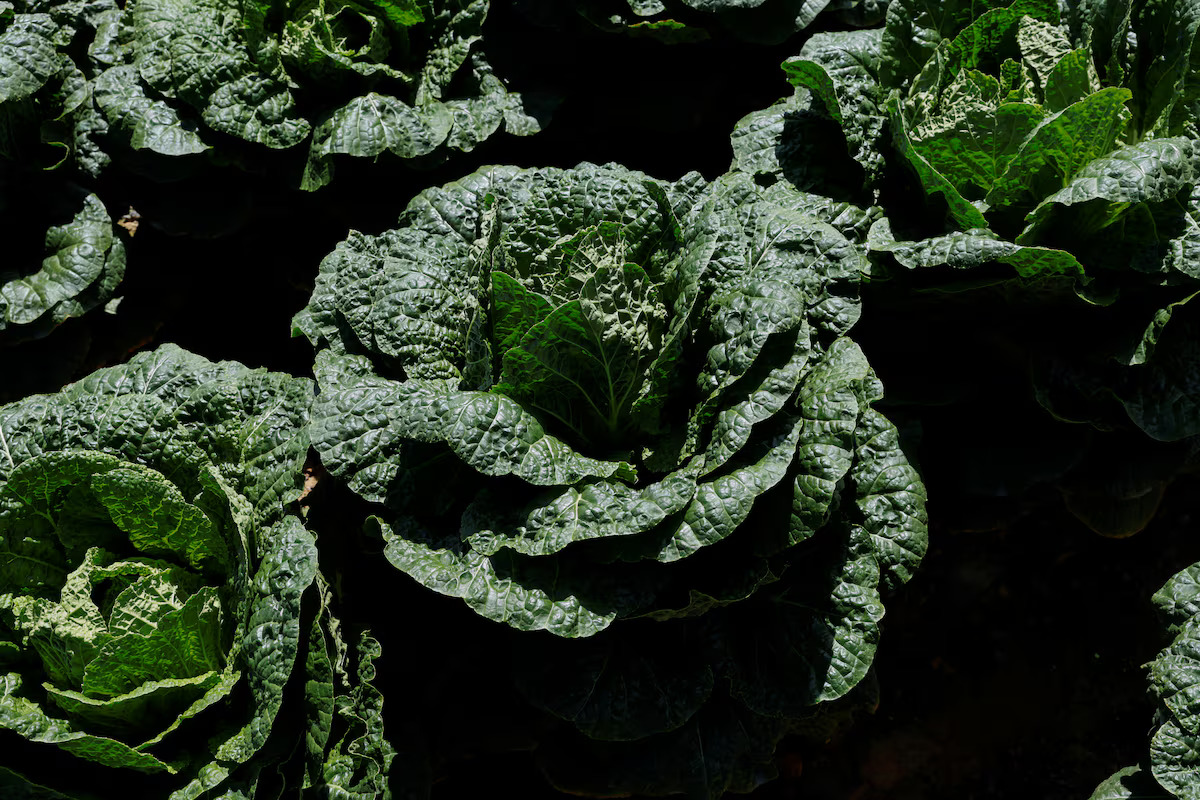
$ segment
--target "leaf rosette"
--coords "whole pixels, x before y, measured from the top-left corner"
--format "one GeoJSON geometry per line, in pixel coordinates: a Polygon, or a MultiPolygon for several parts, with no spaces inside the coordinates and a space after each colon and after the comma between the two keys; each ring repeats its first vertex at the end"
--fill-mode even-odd
{"type": "MultiPolygon", "coordinates": [[[[1195,329],[1197,195],[1195,9],[1191,3],[1060,3],[1050,0],[926,3],[897,0],[889,5],[884,28],[866,31],[817,33],[782,67],[796,93],[741,120],[733,131],[734,170],[753,176],[773,197],[794,196],[848,234],[868,243],[875,277],[893,279],[876,297],[900,309],[923,303],[940,315],[928,329],[959,327],[997,306],[1029,317],[1006,336],[1023,343],[1038,401],[1057,419],[1086,423],[1101,433],[1079,463],[1121,462],[1126,456],[1124,431],[1150,437],[1132,470],[1148,491],[1093,485],[1078,493],[1085,469],[1059,476],[1076,514],[1094,529],[1109,535],[1130,535],[1145,525],[1176,468],[1165,469],[1179,449],[1161,442],[1184,442],[1197,435],[1195,329]]],[[[929,395],[916,381],[908,388],[916,398],[929,395]]]]}
{"type": "MultiPolygon", "coordinates": [[[[492,167],[414,198],[396,229],[377,236],[353,234],[323,261],[312,301],[293,324],[318,347],[312,439],[327,468],[378,509],[367,526],[384,537],[387,560],[426,587],[463,601],[478,614],[520,630],[551,632],[568,649],[533,662],[577,661],[579,681],[527,681],[533,701],[594,737],[639,740],[651,734],[677,735],[728,684],[766,693],[758,706],[739,695],[735,705],[776,721],[846,693],[866,675],[876,644],[880,586],[896,586],[912,575],[926,547],[923,485],[901,452],[896,429],[871,406],[882,390],[848,331],[858,317],[857,287],[866,263],[862,248],[808,213],[766,200],[751,181],[739,177],[708,184],[694,174],[668,184],[622,168],[584,164],[571,170],[492,167]],[[738,619],[756,616],[789,668],[760,682],[739,669],[738,619]],[[624,690],[629,689],[629,718],[600,734],[581,721],[624,690]],[[664,653],[654,633],[668,627],[689,640],[689,649],[664,653]],[[665,675],[679,680],[679,691],[641,708],[665,675]],[[609,665],[601,688],[589,688],[587,663],[609,665]],[[764,685],[793,686],[791,706],[766,689],[764,685]],[[573,705],[571,698],[593,698],[590,712],[573,705]]],[[[553,647],[554,638],[532,637],[520,648],[553,647]]],[[[723,771],[710,790],[740,784],[723,771]]]]}
{"type": "MultiPolygon", "coordinates": [[[[119,366],[99,371],[55,395],[34,396],[0,409],[0,727],[40,747],[51,747],[96,765],[158,774],[161,789],[177,799],[216,796],[235,787],[252,795],[260,760],[283,703],[284,690],[306,667],[323,663],[329,612],[302,614],[302,603],[326,605],[318,586],[315,539],[288,506],[300,497],[308,444],[305,429],[312,383],[227,362],[215,364],[169,345],[119,366]]],[[[68,774],[87,770],[74,760],[68,774]]],[[[330,675],[328,705],[334,704],[330,675]]]]}

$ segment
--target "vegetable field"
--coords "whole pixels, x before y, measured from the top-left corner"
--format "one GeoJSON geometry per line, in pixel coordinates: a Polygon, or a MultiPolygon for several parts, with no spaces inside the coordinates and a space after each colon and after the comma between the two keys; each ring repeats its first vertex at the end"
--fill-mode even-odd
{"type": "Polygon", "coordinates": [[[1200,6],[1185,0],[510,0],[10,0],[0,9],[0,545],[0,796],[18,798],[220,798],[717,797],[937,800],[953,798],[1200,798],[1200,540],[1194,536],[1200,439],[1200,71],[1200,6]]]}

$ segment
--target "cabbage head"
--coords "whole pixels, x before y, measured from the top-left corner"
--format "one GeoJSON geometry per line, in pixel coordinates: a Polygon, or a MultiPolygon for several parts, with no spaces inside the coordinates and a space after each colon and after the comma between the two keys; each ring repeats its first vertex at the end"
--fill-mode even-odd
{"type": "MultiPolygon", "coordinates": [[[[212,363],[170,345],[136,357],[126,365],[101,370],[53,395],[38,395],[0,408],[0,728],[17,733],[38,755],[31,766],[57,764],[56,773],[29,776],[32,781],[106,780],[96,767],[148,773],[148,785],[173,798],[253,796],[288,685],[321,682],[323,673],[331,673],[327,592],[319,582],[314,534],[307,531],[294,506],[303,489],[303,463],[309,450],[305,429],[312,382],[227,363],[212,363]]],[[[314,743],[318,758],[312,777],[324,783],[322,755],[329,741],[314,743]]],[[[327,703],[332,711],[334,680],[325,674],[327,703]]]]}
{"type": "Polygon", "coordinates": [[[882,589],[907,581],[926,550],[924,487],[901,450],[896,429],[871,405],[883,390],[848,331],[860,314],[856,291],[865,263],[863,248],[808,213],[766,200],[751,180],[738,177],[709,184],[695,173],[668,183],[617,166],[581,165],[573,169],[490,167],[413,199],[395,229],[374,237],[354,233],[323,261],[313,297],[294,325],[318,347],[311,436],[326,468],[375,507],[367,528],[383,537],[387,560],[432,591],[460,599],[477,614],[525,633],[513,634],[514,677],[529,701],[567,723],[574,733],[546,743],[544,768],[558,786],[583,793],[702,791],[706,797],[757,785],[790,721],[811,716],[814,706],[846,696],[867,674],[878,639],[882,589]]]}

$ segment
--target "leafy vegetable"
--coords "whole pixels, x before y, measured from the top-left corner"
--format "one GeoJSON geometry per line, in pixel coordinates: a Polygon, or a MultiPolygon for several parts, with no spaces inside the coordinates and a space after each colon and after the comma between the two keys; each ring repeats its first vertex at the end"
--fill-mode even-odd
{"type": "MultiPolygon", "coordinates": [[[[376,237],[353,234],[324,260],[313,299],[294,325],[317,346],[318,395],[310,433],[326,467],[378,508],[368,527],[384,538],[387,560],[430,589],[461,599],[478,614],[520,630],[544,630],[564,639],[595,639],[595,646],[565,641],[539,663],[582,665],[526,684],[536,703],[573,722],[586,738],[640,740],[653,735],[681,736],[709,701],[774,721],[758,761],[798,717],[848,693],[866,674],[878,637],[879,588],[907,581],[926,550],[924,487],[902,453],[895,428],[871,406],[882,390],[848,331],[858,317],[857,284],[866,265],[861,248],[812,215],[769,201],[744,177],[705,184],[696,174],[668,184],[619,167],[583,165],[571,170],[491,167],[412,200],[398,228],[376,237]],[[663,685],[668,674],[679,686],[660,702],[636,689],[618,718],[597,709],[633,683],[663,685]],[[628,641],[681,636],[693,649],[652,654],[628,641]],[[765,648],[780,652],[780,671],[767,676],[746,657],[765,648]],[[586,663],[609,663],[602,687],[585,688],[586,663]],[[742,635],[761,624],[760,641],[742,635]],[[601,656],[611,647],[632,658],[601,656]]],[[[706,749],[681,781],[722,756],[706,749]]],[[[707,797],[740,783],[713,774],[707,797]]]]}
{"type": "Polygon", "coordinates": [[[126,261],[124,245],[116,235],[111,219],[97,196],[79,192],[80,202],[74,217],[50,228],[44,236],[44,257],[39,264],[19,264],[17,271],[0,274],[0,341],[14,342],[46,335],[65,320],[85,313],[111,300],[124,274],[126,261]]]}
{"type": "MultiPolygon", "coordinates": [[[[346,742],[329,741],[334,691],[330,656],[316,649],[330,625],[325,601],[316,614],[303,612],[309,595],[320,594],[315,539],[289,507],[301,494],[301,468],[308,446],[304,425],[311,396],[310,382],[229,363],[216,364],[167,345],[121,366],[100,371],[56,394],[35,396],[0,409],[0,726],[46,748],[56,748],[80,760],[51,780],[71,782],[94,765],[161,775],[155,786],[175,799],[252,794],[266,766],[279,759],[277,741],[297,734],[278,729],[288,688],[307,681],[315,709],[325,708],[325,734],[310,743],[302,759],[314,765],[300,778],[376,797],[377,784],[352,785],[350,771],[336,766],[345,759],[376,761],[385,770],[389,756],[379,742],[346,750],[346,742]]],[[[342,714],[358,714],[370,691],[344,704],[342,714]]]]}
{"type": "MultiPolygon", "coordinates": [[[[1175,442],[1200,434],[1192,402],[1195,366],[1189,352],[1197,271],[1192,245],[1198,179],[1190,47],[1193,15],[1187,2],[1059,4],[1050,0],[1004,0],[985,3],[891,3],[883,29],[816,34],[782,67],[796,94],[743,119],[733,132],[734,171],[752,175],[776,199],[789,196],[854,238],[868,241],[875,277],[895,279],[911,292],[943,291],[946,304],[970,304],[986,292],[1002,292],[1021,312],[1079,322],[1070,339],[1035,342],[1030,353],[1037,399],[1055,416],[1108,430],[1134,427],[1158,441],[1175,442]]],[[[1147,515],[1127,509],[1113,516],[1141,522],[1103,530],[1124,536],[1146,524],[1147,515]]],[[[1077,485],[1072,508],[1092,525],[1110,511],[1083,508],[1077,485]]],[[[1174,457],[1146,452],[1146,473],[1174,457]]],[[[1158,496],[1170,475],[1155,484],[1158,496]]]]}
{"type": "Polygon", "coordinates": [[[1197,750],[1200,727],[1196,704],[1198,667],[1200,663],[1200,564],[1194,564],[1175,575],[1154,595],[1153,601],[1174,641],[1148,666],[1151,691],[1159,703],[1146,764],[1122,770],[1103,783],[1092,796],[1093,800],[1134,797],[1195,798],[1200,784],[1197,750]]]}
{"type": "Polygon", "coordinates": [[[540,127],[490,68],[479,44],[489,2],[476,0],[371,3],[352,0],[310,0],[233,4],[218,0],[157,0],[45,3],[22,0],[0,18],[0,56],[11,62],[0,78],[0,128],[27,129],[36,136],[40,122],[53,135],[48,140],[92,176],[130,148],[178,158],[230,147],[224,136],[276,150],[303,148],[309,153],[301,187],[314,190],[331,180],[334,155],[377,157],[386,151],[405,159],[444,157],[447,150],[469,150],[503,126],[522,136],[540,127]]]}

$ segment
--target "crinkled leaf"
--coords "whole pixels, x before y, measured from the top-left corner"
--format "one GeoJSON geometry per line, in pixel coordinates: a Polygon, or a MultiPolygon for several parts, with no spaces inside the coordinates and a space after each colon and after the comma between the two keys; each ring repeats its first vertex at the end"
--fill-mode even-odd
{"type": "Polygon", "coordinates": [[[459,391],[441,382],[408,381],[402,384],[371,376],[365,359],[350,356],[339,359],[328,353],[320,353],[317,366],[322,392],[313,406],[312,442],[324,455],[326,465],[333,473],[347,476],[355,490],[378,501],[386,500],[388,483],[395,477],[396,467],[391,463],[392,449],[406,440],[445,443],[456,455],[473,468],[490,475],[515,475],[535,485],[569,485],[587,477],[633,477],[632,468],[624,462],[595,460],[578,454],[561,440],[547,434],[535,417],[510,398],[495,393],[459,391]]]}
{"type": "Polygon", "coordinates": [[[867,408],[861,416],[856,434],[855,463],[850,473],[856,488],[856,504],[862,515],[862,526],[869,539],[886,588],[895,590],[911,578],[920,564],[928,547],[928,519],[925,509],[926,491],[918,473],[903,454],[896,427],[876,410],[867,408]]]}
{"type": "Polygon", "coordinates": [[[16,101],[33,95],[59,71],[61,64],[56,42],[59,27],[47,13],[18,14],[0,35],[0,103],[16,101]]]}
{"type": "Polygon", "coordinates": [[[731,470],[697,487],[695,496],[685,510],[682,521],[658,552],[657,559],[662,562],[671,562],[690,556],[702,548],[729,537],[749,515],[756,499],[783,480],[796,455],[797,443],[802,437],[803,420],[790,420],[762,446],[766,451],[754,463],[731,470]]]}
{"type": "Polygon", "coordinates": [[[1044,120],[1026,138],[1016,156],[1008,162],[1004,172],[988,192],[986,200],[992,208],[1022,203],[1031,205],[1062,189],[1089,162],[1112,151],[1130,115],[1124,106],[1133,94],[1127,89],[1111,87],[1094,93],[1044,120]]]}
{"type": "Polygon", "coordinates": [[[1147,771],[1138,766],[1124,768],[1115,773],[1099,785],[1088,800],[1171,800],[1170,796],[1158,785],[1147,771]]]}
{"type": "Polygon", "coordinates": [[[196,132],[194,124],[186,124],[175,109],[166,102],[148,97],[133,65],[121,65],[105,70],[95,80],[93,91],[96,104],[111,125],[123,131],[129,138],[130,145],[135,149],[146,149],[165,155],[187,155],[203,152],[210,148],[196,132]]]}
{"type": "Polygon", "coordinates": [[[1017,239],[1018,244],[1032,242],[1069,210],[1073,233],[1085,236],[1112,224],[1137,204],[1162,202],[1175,197],[1195,184],[1197,177],[1194,146],[1189,139],[1165,138],[1142,142],[1119,148],[1095,158],[1076,172],[1064,187],[1046,196],[1027,217],[1027,226],[1017,239]]]}
{"type": "Polygon", "coordinates": [[[445,140],[453,123],[453,117],[444,105],[435,103],[413,107],[396,98],[372,92],[357,98],[330,113],[316,125],[302,187],[308,190],[314,190],[327,183],[331,177],[330,157],[336,154],[375,157],[387,151],[403,158],[414,158],[432,152],[445,140]]]}
{"type": "Polygon", "coordinates": [[[511,498],[482,495],[476,498],[463,513],[461,534],[473,550],[485,555],[494,555],[503,547],[525,555],[546,555],[557,552],[574,542],[643,533],[683,509],[696,493],[696,475],[681,471],[667,476],[661,481],[639,489],[614,481],[597,481],[568,487],[513,513],[511,498]]]}
{"type": "MultiPolygon", "coordinates": [[[[125,257],[124,246],[114,235],[111,221],[103,205],[95,195],[88,195],[71,223],[50,229],[46,235],[45,248],[50,254],[43,260],[41,269],[26,277],[14,279],[0,286],[0,329],[11,325],[30,324],[44,315],[59,317],[58,311],[102,279],[108,270],[123,270],[125,257]]],[[[96,304],[107,301],[109,295],[95,299],[96,304]]]]}
{"type": "Polygon", "coordinates": [[[897,241],[892,236],[887,219],[876,222],[872,227],[869,236],[869,245],[873,251],[891,253],[901,265],[910,269],[944,266],[956,269],[974,269],[990,263],[1009,264],[1022,278],[1040,278],[1060,275],[1084,277],[1084,268],[1070,252],[1044,247],[1023,246],[1004,241],[986,228],[957,232],[913,242],[897,241]]]}
{"type": "Polygon", "coordinates": [[[275,148],[293,147],[309,135],[310,124],[299,117],[291,91],[284,79],[261,70],[250,58],[237,33],[240,21],[218,0],[139,0],[126,8],[132,28],[134,61],[141,76],[152,88],[168,98],[177,98],[199,111],[205,124],[219,132],[275,148]]]}
{"type": "Polygon", "coordinates": [[[425,586],[441,594],[462,599],[480,616],[523,630],[544,630],[559,636],[570,638],[591,636],[608,627],[619,614],[630,612],[652,600],[653,588],[644,572],[629,576],[585,570],[562,570],[563,563],[552,558],[531,559],[503,550],[490,557],[463,547],[459,540],[437,541],[413,521],[402,517],[389,526],[374,517],[367,525],[378,527],[385,541],[385,555],[392,564],[425,586]]]}
{"type": "Polygon", "coordinates": [[[824,360],[813,368],[801,385],[797,400],[802,419],[801,434],[796,455],[798,471],[794,479],[791,524],[783,545],[795,544],[810,537],[830,519],[840,483],[852,468],[855,445],[855,431],[861,412],[867,383],[871,377],[870,368],[858,346],[848,339],[839,339],[829,350],[824,360]]]}
{"type": "Polygon", "coordinates": [[[149,754],[141,752],[116,740],[75,730],[64,720],[48,716],[34,703],[21,696],[22,681],[19,675],[11,672],[0,679],[0,727],[13,731],[30,741],[53,744],[73,755],[110,767],[127,768],[149,773],[173,771],[171,767],[149,754]]]}
{"type": "Polygon", "coordinates": [[[729,665],[733,693],[754,712],[768,716],[796,717],[815,704],[844,696],[866,676],[879,641],[878,623],[884,614],[878,591],[880,571],[867,533],[857,527],[844,532],[840,551],[819,579],[820,591],[802,582],[759,604],[754,625],[737,625],[728,633],[732,642],[729,665]]]}
{"type": "Polygon", "coordinates": [[[1169,720],[1157,730],[1150,742],[1150,758],[1152,775],[1162,786],[1179,800],[1196,800],[1200,795],[1200,735],[1185,729],[1173,720],[1169,720]]]}
{"type": "Polygon", "coordinates": [[[1166,620],[1171,630],[1183,625],[1191,618],[1200,615],[1200,562],[1182,570],[1170,578],[1166,583],[1153,597],[1153,603],[1166,620]]]}
{"type": "Polygon", "coordinates": [[[827,112],[844,130],[851,154],[862,166],[869,177],[877,176],[884,166],[880,143],[885,117],[884,107],[885,93],[879,81],[881,29],[876,30],[816,34],[808,40],[797,57],[784,62],[783,68],[793,85],[807,87],[821,101],[827,112]]]}

